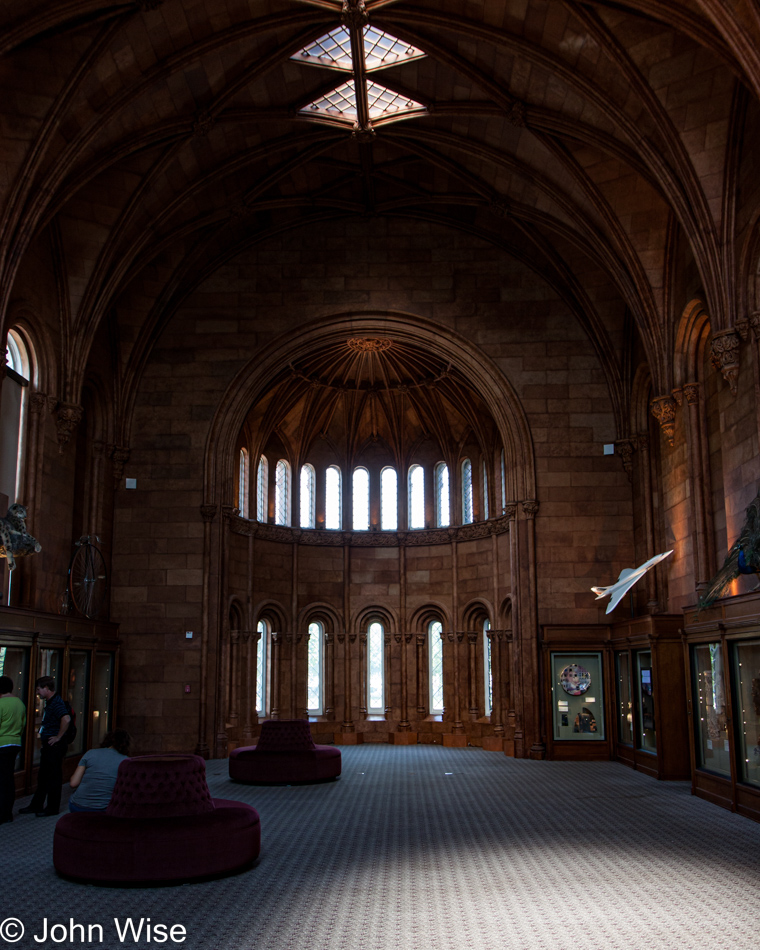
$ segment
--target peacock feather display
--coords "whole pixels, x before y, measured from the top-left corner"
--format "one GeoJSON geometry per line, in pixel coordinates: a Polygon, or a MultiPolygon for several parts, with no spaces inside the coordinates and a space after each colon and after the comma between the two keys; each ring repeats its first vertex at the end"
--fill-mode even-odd
{"type": "Polygon", "coordinates": [[[745,521],[739,536],[729,551],[722,567],[711,581],[699,602],[699,608],[704,609],[721,597],[733,580],[742,574],[760,574],[760,491],[746,510],[745,521]]]}

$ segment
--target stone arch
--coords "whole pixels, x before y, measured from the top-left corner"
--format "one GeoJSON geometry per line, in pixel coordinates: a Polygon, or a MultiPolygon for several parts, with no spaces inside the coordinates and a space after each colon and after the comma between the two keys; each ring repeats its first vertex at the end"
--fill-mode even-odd
{"type": "Polygon", "coordinates": [[[313,622],[318,622],[322,624],[325,633],[332,635],[342,629],[342,619],[339,615],[329,604],[318,602],[310,604],[300,611],[297,623],[298,629],[307,629],[309,624],[313,622]]]}
{"type": "Polygon", "coordinates": [[[505,450],[507,496],[510,500],[533,499],[537,496],[533,445],[527,418],[515,390],[491,359],[479,348],[448,328],[443,334],[439,325],[414,315],[396,312],[340,313],[281,336],[243,367],[228,387],[219,403],[206,443],[204,482],[204,499],[207,504],[231,503],[233,487],[233,459],[235,442],[251,407],[267,390],[279,372],[315,347],[365,333],[378,334],[432,351],[464,372],[488,407],[497,425],[505,450]]]}
{"type": "Polygon", "coordinates": [[[427,633],[430,622],[440,621],[445,631],[451,628],[451,620],[449,612],[441,603],[429,602],[415,609],[410,618],[409,623],[409,629],[416,633],[427,633]]]}
{"type": "Polygon", "coordinates": [[[489,620],[492,626],[495,626],[496,620],[495,612],[492,604],[481,597],[471,601],[462,608],[461,614],[463,627],[469,631],[474,631],[479,630],[478,624],[482,625],[485,620],[489,620]]]}
{"type": "Polygon", "coordinates": [[[703,300],[699,297],[695,297],[684,307],[676,327],[674,362],[674,379],[676,387],[680,388],[688,383],[701,381],[705,355],[705,349],[709,342],[710,330],[710,318],[703,300]]]}

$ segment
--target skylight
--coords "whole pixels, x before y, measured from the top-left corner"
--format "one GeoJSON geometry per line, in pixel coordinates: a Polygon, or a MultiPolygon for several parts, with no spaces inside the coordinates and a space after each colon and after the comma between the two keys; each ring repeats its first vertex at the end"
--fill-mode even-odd
{"type": "MultiPolygon", "coordinates": [[[[304,63],[344,71],[352,71],[351,35],[345,26],[340,26],[315,41],[292,56],[293,60],[304,63]]],[[[385,68],[425,56],[424,52],[410,44],[368,25],[363,28],[365,64],[368,72],[385,68]]]]}
{"type": "MultiPolygon", "coordinates": [[[[357,120],[356,90],[354,81],[350,80],[300,110],[301,114],[316,117],[320,116],[333,119],[340,119],[353,122],[357,120]]],[[[392,116],[397,116],[426,110],[424,106],[409,98],[368,80],[366,85],[370,119],[377,121],[392,116]]]]}

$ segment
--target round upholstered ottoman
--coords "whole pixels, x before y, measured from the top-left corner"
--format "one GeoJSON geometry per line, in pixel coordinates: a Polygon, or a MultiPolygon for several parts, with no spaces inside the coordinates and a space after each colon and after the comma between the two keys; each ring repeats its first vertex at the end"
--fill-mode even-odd
{"type": "Polygon", "coordinates": [[[260,737],[256,746],[238,748],[232,751],[229,758],[229,776],[234,781],[255,784],[307,784],[335,779],[341,774],[342,759],[340,750],[332,746],[314,745],[308,720],[268,720],[263,723],[260,737]]]}
{"type": "Polygon", "coordinates": [[[260,821],[256,811],[244,803],[211,798],[205,776],[205,762],[201,757],[190,755],[137,756],[121,763],[111,802],[105,813],[71,813],[60,818],[55,828],[53,861],[56,870],[66,877],[109,884],[180,882],[237,871],[247,866],[258,856],[260,849],[260,821]]]}

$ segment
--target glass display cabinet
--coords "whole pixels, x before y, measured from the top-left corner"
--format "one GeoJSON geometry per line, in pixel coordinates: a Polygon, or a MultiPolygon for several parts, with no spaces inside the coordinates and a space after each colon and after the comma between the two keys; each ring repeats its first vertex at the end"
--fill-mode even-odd
{"type": "Polygon", "coordinates": [[[542,629],[543,668],[547,699],[546,712],[547,757],[553,759],[609,759],[611,754],[611,738],[608,724],[612,718],[608,687],[612,674],[609,644],[609,627],[605,625],[545,625],[542,629]]]}
{"type": "Polygon", "coordinates": [[[672,780],[690,778],[690,763],[688,749],[688,713],[681,630],[683,623],[682,615],[643,615],[610,626],[610,641],[614,656],[614,757],[625,764],[658,778],[672,780]]]}
{"type": "Polygon", "coordinates": [[[700,797],[760,821],[760,592],[722,599],[702,612],[686,609],[684,629],[686,658],[689,668],[689,718],[692,759],[692,792],[700,797]]]}
{"type": "Polygon", "coordinates": [[[118,659],[118,625],[48,614],[30,610],[0,607],[0,673],[13,678],[14,692],[27,706],[27,725],[20,754],[16,763],[16,792],[31,792],[35,786],[40,757],[38,734],[45,705],[36,697],[35,682],[42,675],[54,676],[60,694],[71,703],[77,718],[77,737],[68,748],[63,777],[69,778],[84,750],[98,745],[112,722],[115,708],[115,684],[118,659]]]}

